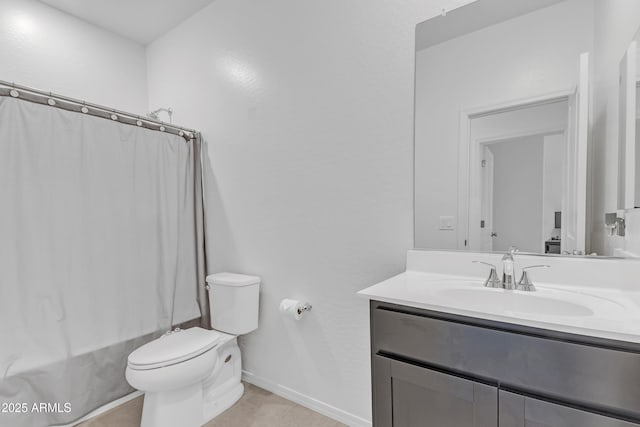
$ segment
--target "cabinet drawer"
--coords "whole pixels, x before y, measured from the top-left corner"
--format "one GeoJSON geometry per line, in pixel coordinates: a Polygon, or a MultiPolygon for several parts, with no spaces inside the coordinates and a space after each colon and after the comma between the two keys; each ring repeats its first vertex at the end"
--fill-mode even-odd
{"type": "Polygon", "coordinates": [[[551,403],[505,391],[499,391],[499,427],[640,427],[639,424],[581,410],[551,403]]]}
{"type": "Polygon", "coordinates": [[[552,399],[592,407],[596,409],[634,418],[640,418],[640,355],[636,353],[567,342],[536,336],[434,318],[426,315],[411,314],[372,305],[372,351],[377,354],[386,354],[417,361],[456,372],[501,383],[507,388],[525,390],[552,399]]]}

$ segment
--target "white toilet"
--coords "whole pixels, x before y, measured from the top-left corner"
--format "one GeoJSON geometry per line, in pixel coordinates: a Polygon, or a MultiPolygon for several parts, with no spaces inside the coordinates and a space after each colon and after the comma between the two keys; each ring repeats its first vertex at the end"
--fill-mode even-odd
{"type": "Polygon", "coordinates": [[[130,385],[145,392],[141,427],[200,426],[206,423],[234,404],[243,394],[244,388],[241,382],[241,357],[236,335],[249,333],[258,327],[258,317],[259,277],[228,273],[218,273],[207,277],[212,326],[215,330],[208,330],[196,327],[165,335],[138,348],[129,355],[126,378],[130,385]]]}

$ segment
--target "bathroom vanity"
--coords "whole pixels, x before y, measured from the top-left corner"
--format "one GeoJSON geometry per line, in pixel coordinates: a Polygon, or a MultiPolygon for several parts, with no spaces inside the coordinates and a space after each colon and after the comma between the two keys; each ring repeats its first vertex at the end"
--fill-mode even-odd
{"type": "Polygon", "coordinates": [[[640,346],[614,341],[588,339],[584,337],[454,315],[375,301],[371,301],[371,319],[374,426],[473,426],[477,427],[564,426],[623,427],[640,426],[640,346]]]}
{"type": "MultiPolygon", "coordinates": [[[[520,427],[623,427],[640,426],[640,323],[638,293],[631,289],[599,289],[584,278],[584,286],[539,284],[535,293],[484,288],[482,277],[472,277],[469,259],[480,254],[456,253],[451,254],[410,251],[407,272],[359,292],[370,299],[373,414],[373,426],[520,427]],[[461,274],[446,274],[445,270],[457,264],[461,274]]],[[[606,270],[625,260],[597,260],[553,258],[552,262],[562,281],[570,270],[583,267],[587,275],[597,275],[592,268],[606,270]]],[[[528,257],[516,255],[516,262],[521,268],[528,257]]],[[[638,268],[632,260],[622,268],[638,268]]],[[[574,272],[573,277],[582,278],[581,272],[574,272]]],[[[496,254],[482,254],[487,258],[496,254]]]]}
{"type": "Polygon", "coordinates": [[[478,0],[417,24],[415,37],[414,160],[414,249],[408,253],[406,272],[358,292],[369,300],[370,313],[373,413],[374,427],[621,427],[640,426],[640,262],[636,259],[598,258],[597,253],[636,257],[639,252],[640,160],[640,120],[640,19],[637,2],[624,3],[571,0],[493,2],[478,0]],[[603,143],[618,145],[617,165],[597,156],[589,156],[589,132],[607,134],[603,143]],[[618,103],[604,104],[590,94],[611,88],[620,88],[618,103]],[[620,52],[627,51],[619,65],[601,52],[620,52]],[[619,129],[620,141],[609,140],[611,122],[619,129]],[[602,178],[617,174],[617,189],[602,178]],[[590,121],[594,110],[608,120],[590,121]],[[533,267],[551,267],[533,270],[529,279],[521,272],[533,267]],[[502,258],[510,248],[519,248],[520,253],[502,258]],[[628,46],[622,35],[637,34],[628,46]],[[554,252],[559,256],[534,255],[554,252]]]}

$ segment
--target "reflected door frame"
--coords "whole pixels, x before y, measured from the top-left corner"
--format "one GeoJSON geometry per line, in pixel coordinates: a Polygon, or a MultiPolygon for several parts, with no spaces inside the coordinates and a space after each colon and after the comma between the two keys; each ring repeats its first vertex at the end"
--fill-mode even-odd
{"type": "Polygon", "coordinates": [[[623,57],[620,64],[619,115],[619,141],[618,164],[618,209],[633,209],[639,204],[640,200],[636,200],[636,176],[639,172],[636,169],[636,103],[637,88],[640,81],[640,70],[637,69],[638,41],[634,39],[630,44],[623,57]]]}
{"type": "Polygon", "coordinates": [[[482,153],[482,189],[481,217],[484,222],[481,226],[481,251],[493,252],[493,240],[495,236],[493,212],[494,204],[493,185],[494,187],[494,156],[489,148],[489,144],[480,144],[482,153]]]}
{"type": "MultiPolygon", "coordinates": [[[[466,249],[482,251],[483,239],[479,226],[481,218],[482,193],[479,189],[479,179],[473,179],[481,176],[480,165],[482,143],[487,142],[480,139],[472,140],[471,135],[471,122],[476,116],[502,112],[525,107],[566,100],[576,92],[575,87],[528,98],[522,98],[465,110],[460,113],[460,127],[458,171],[458,197],[457,230],[461,230],[457,236],[457,243],[458,249],[466,249]],[[470,227],[471,221],[477,223],[478,227],[470,227]]],[[[564,130],[559,128],[541,127],[537,129],[533,128],[521,133],[511,133],[498,138],[492,137],[491,140],[516,138],[522,136],[559,132],[564,130]]]]}

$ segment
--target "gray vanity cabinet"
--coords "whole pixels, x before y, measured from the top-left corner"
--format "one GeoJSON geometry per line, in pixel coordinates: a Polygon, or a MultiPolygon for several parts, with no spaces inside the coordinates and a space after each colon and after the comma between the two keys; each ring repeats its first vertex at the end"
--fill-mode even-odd
{"type": "Polygon", "coordinates": [[[640,427],[640,346],[630,343],[593,338],[418,309],[383,302],[371,301],[372,390],[373,394],[373,427],[640,427]]]}
{"type": "Polygon", "coordinates": [[[506,391],[500,390],[499,395],[499,427],[638,427],[640,424],[630,422],[562,405],[552,403],[506,391]]]}
{"type": "Polygon", "coordinates": [[[382,374],[374,392],[378,394],[376,409],[376,425],[385,426],[422,427],[428,426],[451,427],[497,427],[498,391],[495,387],[476,382],[380,356],[375,356],[374,363],[378,372],[382,374]]]}

